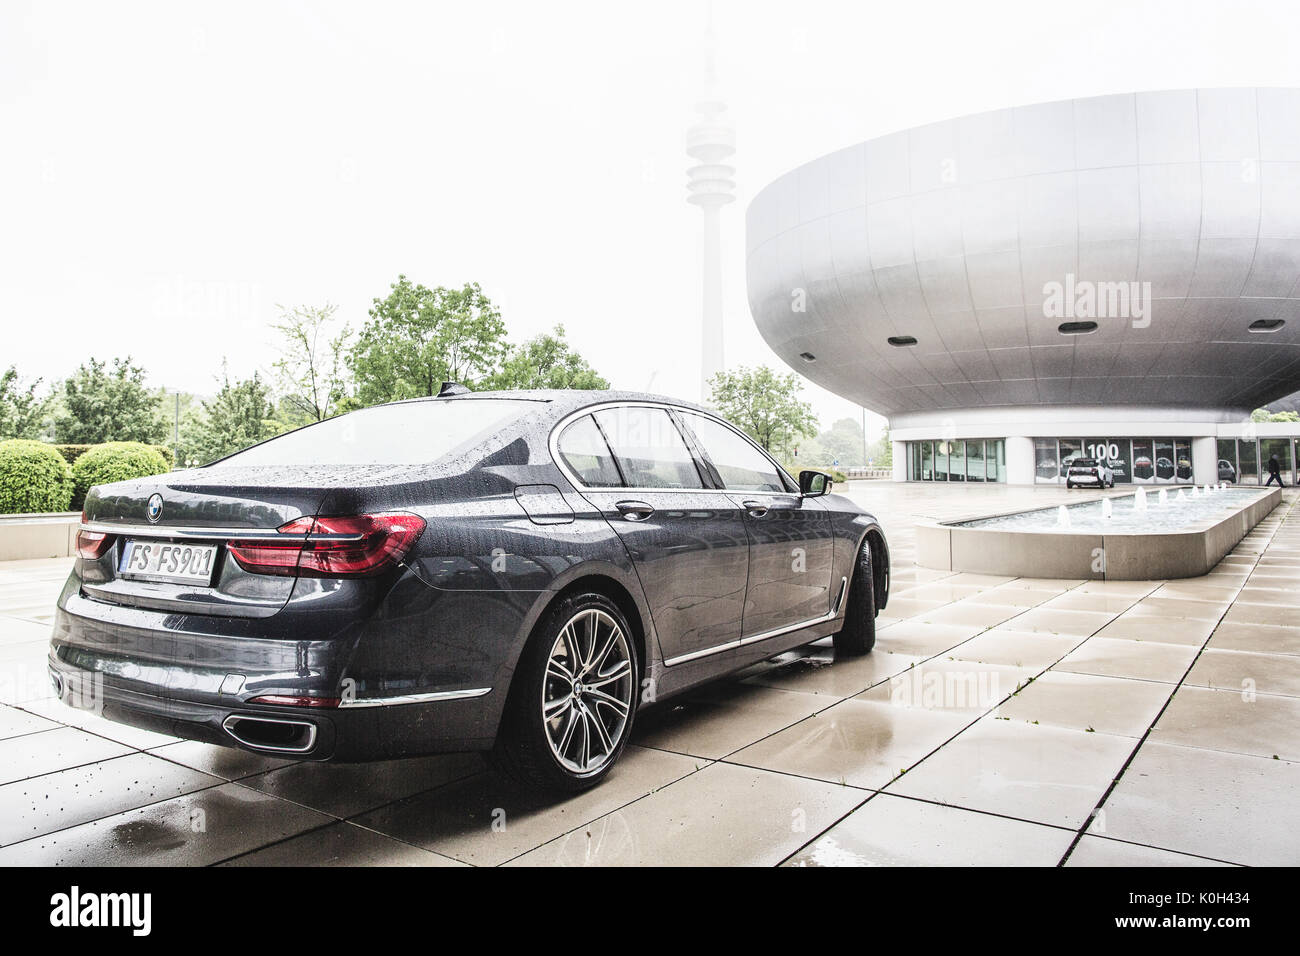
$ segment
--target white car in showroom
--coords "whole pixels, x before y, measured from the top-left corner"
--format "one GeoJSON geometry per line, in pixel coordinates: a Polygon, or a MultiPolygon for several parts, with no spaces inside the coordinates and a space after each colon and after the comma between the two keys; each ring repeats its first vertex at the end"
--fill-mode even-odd
{"type": "Polygon", "coordinates": [[[1100,488],[1114,487],[1114,474],[1110,462],[1102,459],[1078,457],[1069,462],[1066,471],[1066,485],[1070,490],[1077,486],[1094,486],[1100,488]]]}

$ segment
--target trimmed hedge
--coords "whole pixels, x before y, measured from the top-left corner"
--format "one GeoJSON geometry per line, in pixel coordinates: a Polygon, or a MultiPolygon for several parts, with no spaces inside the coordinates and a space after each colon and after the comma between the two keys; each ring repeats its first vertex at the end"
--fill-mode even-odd
{"type": "MultiPolygon", "coordinates": [[[[101,446],[90,444],[55,444],[50,447],[55,448],[65,459],[71,465],[75,465],[77,459],[91,449],[101,446]]],[[[174,451],[171,447],[164,445],[146,445],[161,454],[167,463],[167,469],[171,470],[174,466],[174,451]]]]}
{"type": "Polygon", "coordinates": [[[92,447],[79,456],[72,467],[74,486],[73,507],[81,507],[90,488],[94,486],[165,473],[170,470],[166,458],[152,446],[135,442],[111,442],[92,447]]]}
{"type": "Polygon", "coordinates": [[[0,442],[0,513],[14,514],[21,513],[63,512],[71,510],[74,482],[71,468],[58,451],[44,442],[16,439],[0,442]]]}

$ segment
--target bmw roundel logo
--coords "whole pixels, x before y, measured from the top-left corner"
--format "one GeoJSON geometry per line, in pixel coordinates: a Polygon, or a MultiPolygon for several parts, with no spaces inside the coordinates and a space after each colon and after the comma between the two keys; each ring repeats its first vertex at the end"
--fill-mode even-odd
{"type": "Polygon", "coordinates": [[[155,523],[161,518],[163,504],[163,500],[160,494],[155,493],[148,499],[147,506],[147,518],[151,523],[155,523]]]}

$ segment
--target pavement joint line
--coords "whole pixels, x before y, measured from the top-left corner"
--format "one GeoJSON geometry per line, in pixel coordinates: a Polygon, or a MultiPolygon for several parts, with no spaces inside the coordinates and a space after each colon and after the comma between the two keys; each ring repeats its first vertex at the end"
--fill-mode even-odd
{"type": "MultiPolygon", "coordinates": [[[[895,776],[876,791],[879,793],[885,793],[891,796],[903,796],[888,789],[891,786],[898,780],[905,776],[942,749],[946,747],[971,728],[976,723],[983,719],[1006,703],[1013,697],[1019,694],[1019,692],[1029,686],[1040,677],[1050,671],[1066,657],[1073,653],[1094,637],[1101,630],[1121,617],[1148,596],[1149,594],[1141,595],[1133,598],[1127,607],[1113,616],[1112,619],[1091,633],[1085,636],[1075,645],[1069,649],[1055,661],[1036,673],[1022,684],[1018,685],[1016,689],[991,707],[977,715],[971,722],[963,726],[954,734],[941,743],[932,750],[921,757],[908,767],[906,772],[895,776]]],[[[943,654],[947,654],[972,640],[992,630],[997,627],[1000,627],[1029,611],[1037,608],[1037,606],[1020,609],[1017,614],[997,625],[993,625],[962,641],[945,651],[941,651],[934,655],[910,666],[910,667],[899,673],[906,673],[915,668],[931,662],[943,654]]],[[[868,801],[863,801],[863,803],[853,808],[834,821],[827,827],[814,836],[791,854],[781,861],[782,864],[786,862],[824,836],[832,829],[837,826],[863,806],[868,801]]],[[[1080,583],[1064,589],[1059,596],[1070,593],[1090,582],[1085,580],[1080,583]]],[[[836,705],[831,705],[826,708],[815,712],[807,717],[790,725],[790,727],[796,726],[811,717],[816,716],[836,705]]],[[[940,804],[938,805],[949,806],[959,809],[968,810],[972,812],[988,812],[962,806],[958,804],[940,804]]],[[[869,686],[867,689],[883,684],[887,680],[892,680],[892,677],[883,679],[869,686]]],[[[774,735],[769,734],[750,744],[745,747],[751,746],[774,735]]],[[[721,759],[725,761],[731,756],[746,748],[743,747],[721,759]]],[[[1168,699],[1171,699],[1178,685],[1175,685],[1168,698],[1164,706],[1168,706],[1168,699]]],[[[1032,821],[1026,820],[1022,822],[1037,823],[1052,826],[1051,824],[1043,824],[1039,821],[1032,821]]],[[[841,703],[858,695],[855,694],[836,703],[841,703]]],[[[951,602],[952,605],[968,599],[959,599],[959,602],[951,602]]],[[[1073,842],[1067,850],[1067,857],[1069,849],[1073,849],[1073,842]]],[[[814,778],[810,777],[806,779],[820,780],[822,778],[814,778]]],[[[1007,817],[1007,819],[1021,819],[1023,818],[1007,817]]],[[[1066,827],[1057,827],[1063,829],[1073,829],[1066,827]]],[[[1064,857],[1059,865],[1064,864],[1064,857]]],[[[1056,636],[1072,636],[1070,635],[1053,635],[1056,636]]],[[[1107,735],[1119,737],[1123,735],[1107,735]]],[[[1160,682],[1152,681],[1152,683],[1166,683],[1160,682]]],[[[999,814],[990,814],[996,816],[1002,816],[999,814]]],[[[790,729],[788,727],[781,730],[790,729]]],[[[796,774],[794,776],[804,776],[796,774]]],[[[1163,706],[1161,712],[1163,714],[1163,706]]],[[[1224,613],[1227,613],[1226,608],[1224,613]]]]}
{"type": "MultiPolygon", "coordinates": [[[[1149,738],[1156,725],[1167,710],[1178,690],[1182,688],[1188,676],[1235,603],[1235,599],[1219,617],[1214,627],[1201,645],[1171,693],[1106,789],[1097,803],[1079,828],[1073,840],[1058,863],[1058,867],[1064,867],[1098,813],[1102,811],[1106,801],[1114,791],[1138,753],[1149,738]]],[[[1274,538],[1296,507],[1296,499],[1289,502],[1281,501],[1272,514],[1286,504],[1286,511],[1270,533],[1268,544],[1256,555],[1251,565],[1252,573],[1274,538]]]]}
{"type": "MultiPolygon", "coordinates": [[[[707,760],[704,764],[677,778],[661,786],[635,797],[620,805],[600,814],[530,848],[501,861],[497,866],[503,866],[529,853],[551,844],[579,830],[592,825],[597,821],[627,808],[658,793],[666,790],[714,765],[723,762],[718,760],[707,760]]],[[[462,860],[459,862],[470,862],[462,860]]]]}

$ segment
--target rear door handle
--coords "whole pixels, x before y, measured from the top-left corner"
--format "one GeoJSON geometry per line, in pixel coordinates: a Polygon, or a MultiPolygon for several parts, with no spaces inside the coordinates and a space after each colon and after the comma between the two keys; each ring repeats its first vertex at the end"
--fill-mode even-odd
{"type": "Polygon", "coordinates": [[[751,516],[756,517],[762,517],[768,512],[768,503],[757,500],[743,500],[742,505],[751,516]]]}
{"type": "Polygon", "coordinates": [[[633,521],[644,520],[654,514],[654,507],[644,501],[634,500],[624,500],[616,502],[615,506],[625,519],[633,521]]]}

